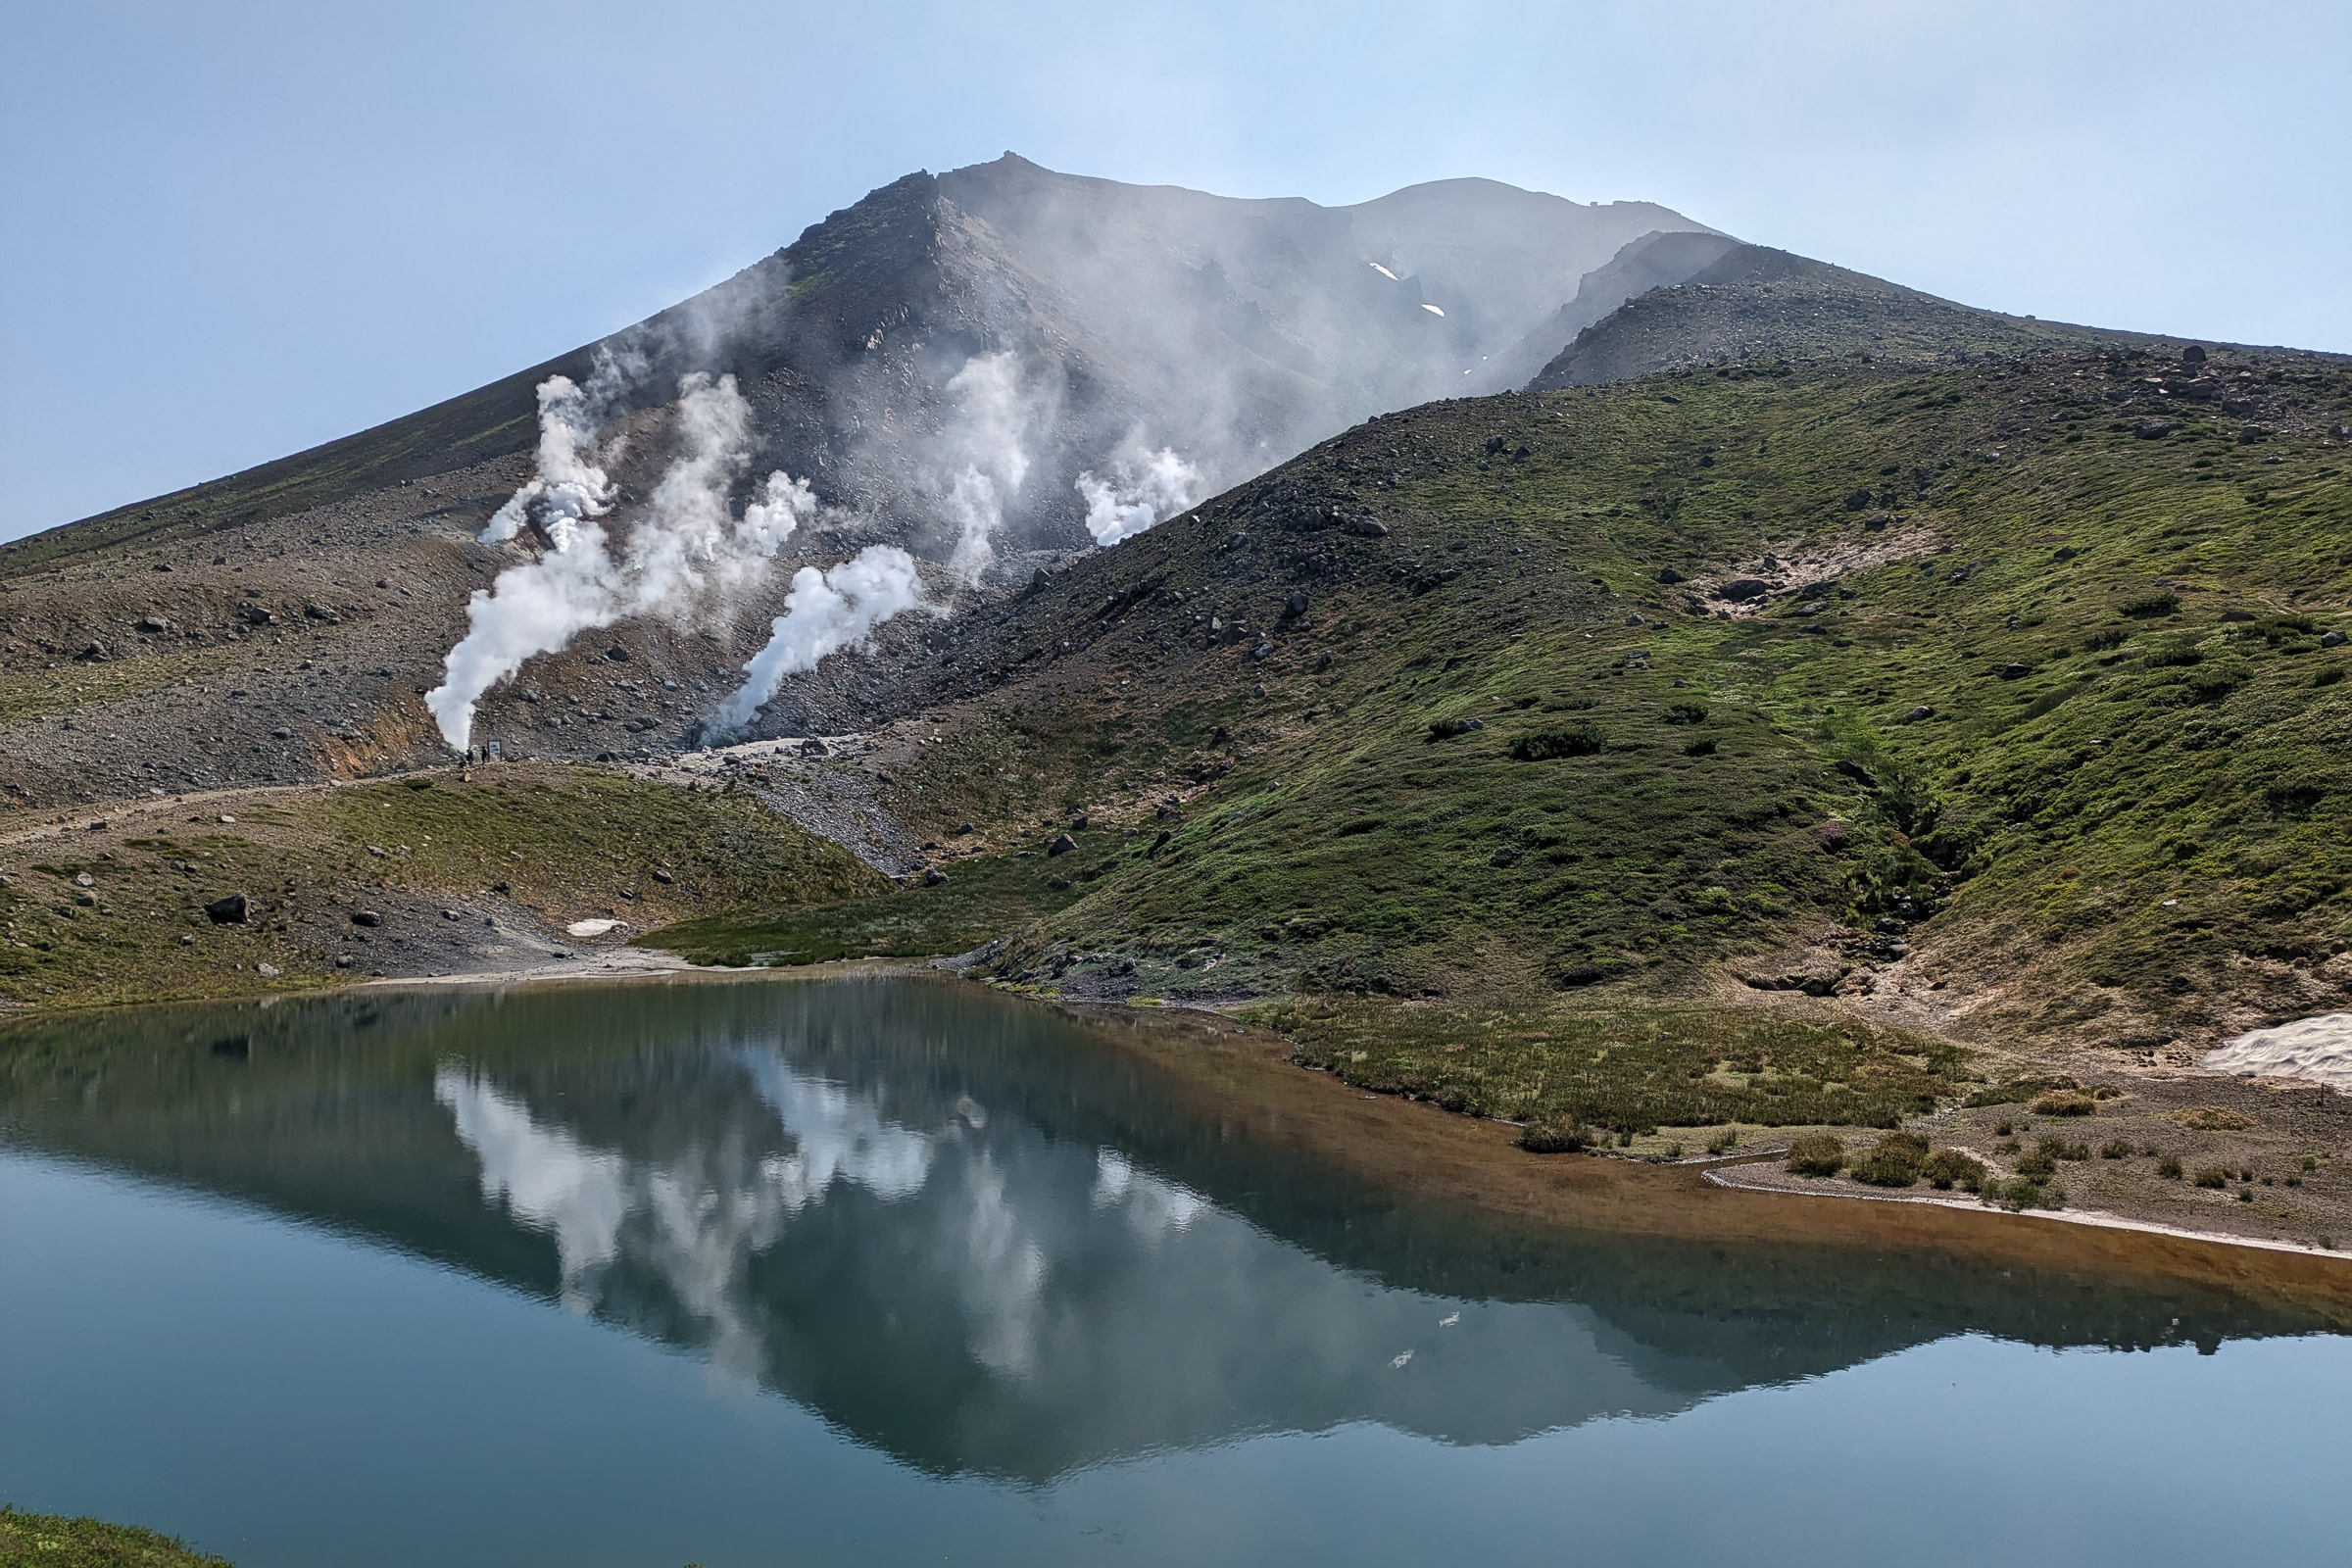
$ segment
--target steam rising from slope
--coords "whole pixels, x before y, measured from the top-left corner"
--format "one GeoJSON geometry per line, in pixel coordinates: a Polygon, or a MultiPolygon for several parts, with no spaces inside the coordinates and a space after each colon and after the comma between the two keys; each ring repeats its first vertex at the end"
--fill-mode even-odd
{"type": "Polygon", "coordinates": [[[691,373],[682,379],[676,416],[681,446],[617,559],[600,518],[610,511],[614,489],[593,457],[596,420],[623,372],[607,381],[608,359],[583,390],[560,375],[541,385],[540,470],[501,508],[481,536],[486,543],[513,539],[526,524],[547,543],[545,556],[503,571],[489,590],[474,592],[468,607],[468,632],[447,655],[444,680],[424,701],[452,749],[466,749],[480,696],[534,656],[559,650],[579,633],[638,613],[684,619],[725,604],[758,581],[778,549],[815,506],[808,486],[778,470],[739,520],[731,516],[726,497],[750,462],[750,412],[732,377],[691,373]]]}
{"type": "Polygon", "coordinates": [[[950,565],[967,585],[976,585],[996,560],[993,537],[1003,524],[1004,508],[1025,478],[1030,461],[1023,444],[1032,415],[1020,392],[1015,357],[1008,352],[971,358],[948,384],[948,391],[957,399],[963,418],[952,438],[950,464],[959,466],[949,483],[945,502],[958,531],[950,565]]]}
{"type": "Polygon", "coordinates": [[[1148,451],[1133,437],[1112,456],[1109,478],[1100,477],[1091,470],[1081,471],[1074,485],[1089,507],[1085,524],[1099,546],[1106,546],[1155,525],[1196,504],[1205,487],[1203,473],[1170,448],[1148,451]]]}
{"type": "Polygon", "coordinates": [[[773,618],[769,642],[745,666],[748,679],[718,710],[710,722],[715,733],[741,731],[775,693],[784,675],[812,669],[828,654],[864,642],[877,625],[902,612],[926,604],[913,557],[894,546],[869,546],[853,559],[827,570],[806,565],[796,572],[784,614],[773,618]]]}

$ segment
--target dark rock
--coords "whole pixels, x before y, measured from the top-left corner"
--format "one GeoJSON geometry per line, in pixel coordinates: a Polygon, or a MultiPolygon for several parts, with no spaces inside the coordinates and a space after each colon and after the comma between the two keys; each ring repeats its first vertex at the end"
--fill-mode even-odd
{"type": "Polygon", "coordinates": [[[2012,662],[1999,665],[1994,672],[1998,678],[2005,680],[2014,680],[2033,674],[2033,666],[2022,663],[2012,662]]]}
{"type": "Polygon", "coordinates": [[[2320,643],[2323,648],[2333,648],[2343,646],[2348,640],[2346,633],[2339,629],[2331,629],[2321,636],[2320,643]]]}
{"type": "Polygon", "coordinates": [[[250,911],[250,902],[245,894],[239,892],[227,895],[205,905],[205,912],[212,923],[220,925],[248,923],[250,911]]]}
{"type": "Polygon", "coordinates": [[[1487,456],[1492,457],[1501,452],[1506,444],[1506,438],[1500,435],[1492,435],[1484,442],[1483,451],[1487,456]]]}
{"type": "Polygon", "coordinates": [[[262,605],[249,603],[241,607],[239,612],[242,619],[253,626],[263,626],[271,624],[274,620],[273,612],[262,605]]]}
{"type": "Polygon", "coordinates": [[[926,886],[938,886],[945,885],[949,880],[948,874],[944,870],[934,867],[925,871],[923,881],[926,886]]]}
{"type": "Polygon", "coordinates": [[[663,885],[673,885],[675,880],[674,875],[668,870],[657,867],[652,872],[653,879],[657,882],[663,885]]]}
{"type": "Polygon", "coordinates": [[[1334,662],[1334,656],[1328,650],[1319,655],[1314,667],[1318,672],[1328,669],[1334,662]]]}
{"type": "Polygon", "coordinates": [[[1740,578],[1727,583],[1715,593],[1716,598],[1737,603],[1743,603],[1762,598],[1771,591],[1771,584],[1762,580],[1751,578],[1740,578]]]}
{"type": "Polygon", "coordinates": [[[1799,606],[1795,612],[1798,615],[1808,617],[1817,615],[1829,608],[1827,600],[1815,600],[1799,606]]]}
{"type": "Polygon", "coordinates": [[[1087,829],[1090,825],[1090,817],[1088,813],[1083,812],[1075,814],[1070,824],[1071,831],[1078,831],[1087,829]]]}
{"type": "Polygon", "coordinates": [[[1972,563],[1955,568],[1944,576],[1948,584],[1956,585],[1965,583],[1973,574],[1975,568],[1972,563]]]}
{"type": "Polygon", "coordinates": [[[1875,782],[1870,772],[1859,762],[1849,759],[1838,760],[1836,764],[1836,771],[1862,784],[1866,787],[1875,787],[1875,782]]]}
{"type": "Polygon", "coordinates": [[[356,910],[350,916],[351,923],[357,926],[368,928],[381,927],[382,917],[379,912],[372,910],[356,910]]]}
{"type": "Polygon", "coordinates": [[[154,634],[169,631],[172,625],[170,621],[162,617],[150,614],[142,617],[135,623],[136,630],[142,633],[154,634]]]}
{"type": "Polygon", "coordinates": [[[1252,696],[1258,699],[1264,699],[1267,695],[1267,689],[1262,681],[1254,685],[1252,689],[1252,696]]]}
{"type": "Polygon", "coordinates": [[[279,727],[271,730],[271,739],[286,740],[293,738],[291,728],[279,727]]]}
{"type": "Polygon", "coordinates": [[[1932,707],[1923,705],[1912,708],[1897,722],[1908,724],[1919,722],[1934,716],[1935,710],[1932,707]]]}
{"type": "Polygon", "coordinates": [[[74,656],[77,661],[92,662],[102,661],[108,657],[108,651],[101,642],[93,640],[74,656]]]}
{"type": "Polygon", "coordinates": [[[1855,490],[1844,498],[1843,505],[1848,512],[1860,512],[1869,507],[1873,498],[1870,490],[1866,487],[1855,490]]]}
{"type": "Polygon", "coordinates": [[[1870,531],[1882,531],[1893,521],[1890,512],[1879,511],[1873,513],[1864,519],[1863,527],[1870,531]]]}
{"type": "Polygon", "coordinates": [[[461,918],[461,912],[453,908],[444,908],[441,912],[444,918],[453,921],[461,918]]]}
{"type": "Polygon", "coordinates": [[[1274,651],[1273,646],[1269,643],[1260,643],[1252,650],[1251,657],[1254,661],[1262,662],[1270,657],[1274,651]]]}
{"type": "Polygon", "coordinates": [[[1309,604],[1309,597],[1303,589],[1296,589],[1286,599],[1283,609],[1284,618],[1296,618],[1305,613],[1309,604]]]}
{"type": "Polygon", "coordinates": [[[1076,850],[1078,846],[1067,833],[1059,833],[1049,841],[1046,847],[1048,857],[1056,857],[1076,850]]]}
{"type": "Polygon", "coordinates": [[[607,649],[604,657],[610,662],[628,662],[631,657],[626,648],[616,643],[607,649]]]}
{"type": "Polygon", "coordinates": [[[2182,350],[2181,361],[2185,365],[2202,367],[2205,363],[2207,358],[2206,351],[2199,345],[2191,344],[2182,350]]]}
{"type": "Polygon", "coordinates": [[[1681,573],[1670,566],[1659,570],[1655,580],[1664,585],[1675,585],[1689,580],[1681,573]]]}
{"type": "Polygon", "coordinates": [[[1361,537],[1374,538],[1386,537],[1390,531],[1387,525],[1369,516],[1357,515],[1347,519],[1343,525],[1348,533],[1361,537]]]}
{"type": "Polygon", "coordinates": [[[2236,439],[2240,445],[2251,445],[2261,440],[2265,432],[2260,426],[2248,423],[2242,427],[2236,439]]]}
{"type": "Polygon", "coordinates": [[[969,821],[959,822],[954,831],[957,835],[968,835],[975,831],[975,824],[969,821]]]}
{"type": "Polygon", "coordinates": [[[2157,417],[2143,417],[2132,426],[2135,438],[2146,440],[2159,439],[2171,434],[2173,427],[2171,421],[2157,417]]]}
{"type": "Polygon", "coordinates": [[[2078,550],[2071,546],[2060,548],[2053,553],[2050,559],[2055,562],[2065,562],[2073,560],[2079,555],[2078,550]]]}

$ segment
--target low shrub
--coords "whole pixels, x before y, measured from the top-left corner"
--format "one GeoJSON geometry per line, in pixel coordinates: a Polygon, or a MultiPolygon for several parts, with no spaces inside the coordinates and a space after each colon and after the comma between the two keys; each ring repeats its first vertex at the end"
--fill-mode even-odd
{"type": "Polygon", "coordinates": [[[2159,1159],[2156,1169],[2158,1177],[2171,1180],[2180,1180],[2184,1172],[2181,1162],[2177,1156],[2167,1155],[2159,1159]]]}
{"type": "Polygon", "coordinates": [[[2205,1167],[2198,1170],[2194,1178],[2194,1185],[2200,1188],[2220,1190],[2228,1185],[2230,1174],[2228,1170],[2218,1167],[2205,1167]]]}
{"type": "Polygon", "coordinates": [[[2045,1180],[2056,1175],[2056,1164],[2054,1156],[2041,1147],[2024,1155],[2015,1160],[2015,1169],[2018,1175],[2034,1180],[2045,1180]]]}
{"type": "Polygon", "coordinates": [[[1813,1134],[1792,1141],[1787,1156],[1786,1168],[1794,1174],[1811,1177],[1833,1177],[1847,1163],[1843,1143],[1832,1134],[1813,1134]]]}
{"type": "Polygon", "coordinates": [[[2041,1094],[2032,1102],[2030,1109],[2036,1114],[2058,1117],[2075,1117],[2091,1115],[2096,1110],[2096,1102],[2090,1095],[2069,1090],[2058,1090],[2041,1094]]]}
{"type": "Polygon", "coordinates": [[[2081,1142],[2069,1143],[2059,1138],[2044,1138],[2037,1146],[2037,1151],[2056,1160],[2082,1161],[2091,1157],[2087,1144],[2081,1142]]]}
{"type": "Polygon", "coordinates": [[[1853,1162],[1851,1173],[1856,1180],[1872,1185],[1893,1188],[1908,1188],[1916,1183],[1929,1156],[1928,1141],[1913,1133],[1894,1131],[1884,1134],[1861,1158],[1853,1162]]]}
{"type": "Polygon", "coordinates": [[[1606,749],[1606,738],[1596,725],[1586,723],[1569,726],[1563,730],[1539,732],[1518,737],[1509,745],[1508,754],[1515,760],[1534,761],[1595,755],[1606,749]]]}
{"type": "Polygon", "coordinates": [[[1964,1191],[1975,1193],[1982,1191],[1986,1169],[1983,1162],[1960,1151],[1946,1148],[1937,1150],[1922,1164],[1921,1172],[1936,1189],[1948,1191],[1956,1186],[1964,1191]]]}
{"type": "Polygon", "coordinates": [[[1737,1147],[1739,1143],[1739,1136],[1737,1130],[1728,1128],[1719,1132],[1711,1138],[1705,1147],[1709,1154],[1722,1154],[1737,1147]]]}
{"type": "Polygon", "coordinates": [[[2132,1147],[2129,1140],[2115,1139],[2103,1145],[2100,1151],[2101,1158],[2119,1160],[2130,1156],[2132,1152],[2132,1147]]]}
{"type": "Polygon", "coordinates": [[[1525,1127],[1517,1141],[1521,1149],[1538,1153],[1564,1153],[1585,1152],[1591,1146],[1583,1128],[1542,1124],[1525,1127]]]}

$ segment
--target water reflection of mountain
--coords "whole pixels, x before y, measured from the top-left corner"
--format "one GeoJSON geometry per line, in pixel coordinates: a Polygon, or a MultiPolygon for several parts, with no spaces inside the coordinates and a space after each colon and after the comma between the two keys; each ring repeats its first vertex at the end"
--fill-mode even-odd
{"type": "Polygon", "coordinates": [[[2047,1345],[2133,1346],[2304,1327],[2222,1294],[1987,1271],[1966,1259],[1824,1247],[1714,1245],[1540,1229],[1374,1191],[1231,1128],[1176,1078],[1078,1026],[982,992],[920,982],[847,983],[350,1000],[84,1017],[19,1030],[0,1051],[0,1127],[8,1142],[197,1188],[444,1260],[683,1348],[810,1406],[851,1434],[924,1467],[1043,1479],[1096,1459],[1369,1419],[1451,1441],[1490,1444],[1608,1413],[1671,1411],[1714,1392],[1830,1370],[1945,1334],[1976,1330],[2047,1345]]]}

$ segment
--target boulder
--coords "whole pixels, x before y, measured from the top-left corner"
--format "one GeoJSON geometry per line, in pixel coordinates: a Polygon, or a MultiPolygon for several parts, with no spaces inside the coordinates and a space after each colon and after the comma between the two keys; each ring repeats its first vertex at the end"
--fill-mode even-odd
{"type": "Polygon", "coordinates": [[[2033,667],[2027,664],[2013,662],[2003,664],[1997,667],[1994,672],[1998,678],[2005,680],[2014,680],[2033,674],[2033,667]]]}
{"type": "Polygon", "coordinates": [[[2144,440],[2160,439],[2172,433],[2173,427],[2171,421],[2158,417],[2143,417],[2133,425],[2132,432],[2136,438],[2144,440]]]}
{"type": "Polygon", "coordinates": [[[1740,578],[1727,583],[1715,593],[1716,598],[1737,603],[1743,603],[1762,598],[1771,591],[1771,584],[1762,580],[1751,578],[1740,578]]]}
{"type": "Polygon", "coordinates": [[[1656,581],[1662,584],[1672,586],[1689,580],[1681,573],[1670,566],[1661,569],[1656,575],[1656,581]]]}
{"type": "Polygon", "coordinates": [[[925,871],[923,881],[926,886],[938,886],[945,885],[949,880],[948,874],[944,870],[934,867],[925,871]]]}
{"type": "Polygon", "coordinates": [[[250,901],[244,893],[237,891],[205,905],[205,912],[212,923],[219,925],[248,924],[250,909],[250,901]]]}
{"type": "Polygon", "coordinates": [[[2332,629],[2322,635],[2320,640],[2322,648],[2333,648],[2343,646],[2348,640],[2346,633],[2339,629],[2332,629]]]}
{"type": "Polygon", "coordinates": [[[1052,838],[1045,847],[1049,857],[1055,857],[1075,851],[1078,847],[1073,839],[1066,833],[1060,833],[1052,838]]]}
{"type": "Polygon", "coordinates": [[[1836,764],[1836,771],[1868,787],[1875,787],[1875,782],[1870,772],[1858,761],[1849,759],[1838,760],[1836,764]]]}
{"type": "Polygon", "coordinates": [[[625,662],[630,661],[631,655],[625,647],[616,643],[607,649],[604,656],[608,661],[615,662],[625,662]]]}
{"type": "Polygon", "coordinates": [[[368,928],[381,927],[382,921],[380,912],[372,910],[355,910],[349,918],[353,925],[368,928]]]}
{"type": "Polygon", "coordinates": [[[1911,708],[1897,722],[1907,724],[1919,722],[1934,716],[1935,710],[1932,707],[1922,705],[1911,708]]]}

